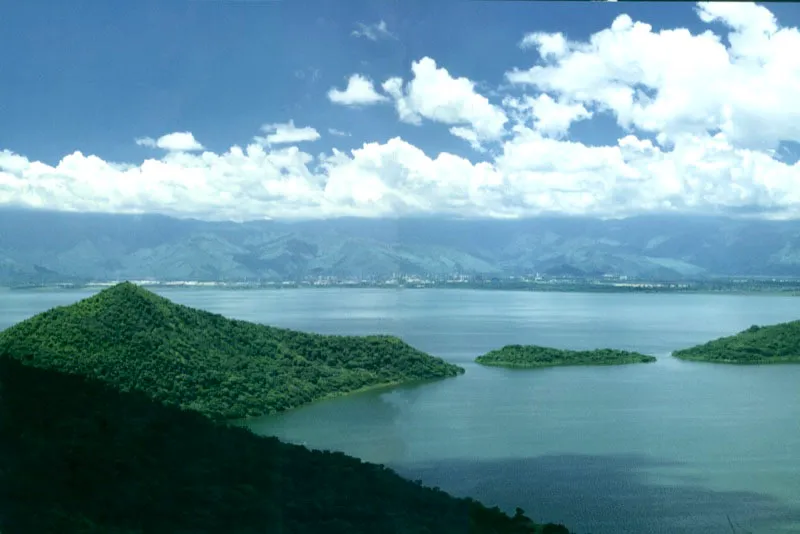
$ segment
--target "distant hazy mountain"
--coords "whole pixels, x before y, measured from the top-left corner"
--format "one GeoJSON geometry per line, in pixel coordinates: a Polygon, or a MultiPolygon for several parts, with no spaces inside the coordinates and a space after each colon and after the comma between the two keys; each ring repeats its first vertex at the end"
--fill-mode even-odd
{"type": "Polygon", "coordinates": [[[716,275],[761,275],[800,276],[800,223],[729,219],[716,217],[647,216],[607,221],[583,218],[543,218],[520,220],[461,220],[428,218],[400,219],[342,219],[296,222],[255,221],[243,223],[198,221],[155,215],[120,215],[50,212],[7,208],[0,210],[0,283],[49,282],[74,279],[106,280],[152,278],[167,280],[293,279],[314,275],[384,277],[393,273],[435,275],[460,272],[490,275],[540,273],[567,275],[615,274],[649,278],[670,279],[716,275]]]}

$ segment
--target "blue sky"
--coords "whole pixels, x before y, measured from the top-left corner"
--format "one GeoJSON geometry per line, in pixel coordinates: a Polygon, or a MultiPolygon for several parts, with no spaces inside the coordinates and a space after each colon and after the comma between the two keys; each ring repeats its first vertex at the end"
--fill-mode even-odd
{"type": "MultiPolygon", "coordinates": [[[[583,39],[608,26],[620,12],[653,24],[655,30],[680,26],[699,32],[707,27],[697,19],[692,3],[611,3],[458,1],[289,1],[275,2],[204,0],[136,1],[69,0],[9,2],[0,21],[1,73],[6,82],[0,85],[0,146],[52,164],[76,149],[114,160],[142,159],[147,152],[132,142],[134,138],[189,130],[210,149],[225,150],[232,144],[246,142],[261,124],[294,120],[297,125],[309,124],[324,132],[328,127],[352,132],[353,138],[327,140],[341,147],[355,147],[365,140],[383,140],[398,135],[433,152],[445,150],[470,154],[462,142],[447,134],[447,127],[422,129],[398,122],[389,107],[358,113],[331,104],[324,96],[332,85],[341,85],[352,72],[362,72],[377,80],[408,73],[411,62],[428,55],[453,73],[492,86],[502,83],[505,70],[530,63],[530,54],[515,45],[529,31],[563,32],[572,39],[583,39]],[[373,24],[382,20],[397,38],[375,41],[351,36],[358,23],[373,24]]],[[[574,137],[593,144],[616,139],[620,132],[612,119],[600,125],[586,123],[574,137]]],[[[798,25],[800,5],[769,4],[784,24],[798,25]]]]}
{"type": "MultiPolygon", "coordinates": [[[[593,34],[609,29],[620,14],[651,25],[653,33],[683,27],[695,36],[709,29],[726,42],[730,25],[721,20],[702,22],[693,3],[434,1],[293,1],[143,0],[135,2],[91,0],[8,2],[0,21],[0,149],[52,166],[76,150],[108,161],[137,165],[154,156],[152,148],[135,144],[136,138],[157,137],[173,132],[190,132],[208,151],[221,155],[233,145],[247,146],[263,124],[292,122],[298,127],[314,127],[321,135],[313,145],[300,147],[313,157],[337,149],[347,152],[369,142],[384,144],[396,136],[434,159],[441,151],[465,158],[471,163],[490,162],[505,150],[499,143],[482,152],[448,131],[453,124],[424,117],[422,125],[399,120],[396,105],[356,106],[335,105],[327,96],[333,86],[342,90],[355,72],[375,82],[376,89],[391,76],[410,80],[412,63],[428,56],[455,78],[469,78],[478,92],[500,107],[504,97],[546,93],[544,86],[510,84],[506,74],[514,68],[528,69],[540,59],[535,49],[519,47],[522,37],[531,32],[563,34],[569,41],[587,42],[593,34]],[[390,33],[375,40],[352,33],[382,21],[390,33]],[[329,128],[347,132],[349,137],[330,135],[329,128]]],[[[598,147],[613,146],[628,133],[655,143],[659,128],[623,128],[616,111],[588,106],[592,120],[575,120],[559,141],[598,147]]],[[[800,4],[767,4],[782,29],[800,25],[800,4]]],[[[793,147],[793,134],[780,131],[764,145],[793,147]]],[[[550,92],[560,102],[578,102],[580,98],[562,87],[550,92]]],[[[749,139],[741,146],[752,150],[755,141],[749,139]]],[[[763,194],[747,201],[762,202],[763,194]]]]}

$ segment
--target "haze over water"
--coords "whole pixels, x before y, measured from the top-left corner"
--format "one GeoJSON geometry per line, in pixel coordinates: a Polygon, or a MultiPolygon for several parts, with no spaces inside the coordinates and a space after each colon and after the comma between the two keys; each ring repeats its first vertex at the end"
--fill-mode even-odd
{"type": "MultiPolygon", "coordinates": [[[[752,324],[768,324],[800,318],[800,299],[770,296],[542,293],[453,290],[320,289],[275,291],[228,291],[216,289],[158,290],[173,301],[237,318],[320,333],[352,334],[391,333],[427,352],[464,366],[467,374],[452,379],[349,396],[251,421],[252,430],[311,447],[340,450],[365,460],[386,463],[407,477],[509,509],[521,505],[534,519],[562,522],[581,533],[629,533],[731,532],[728,519],[755,533],[800,531],[800,365],[736,366],[683,362],[669,356],[671,351],[743,330],[752,324]],[[479,354],[515,342],[577,349],[607,347],[639,351],[659,357],[658,363],[611,367],[573,367],[532,370],[487,369],[471,362],[479,354]]],[[[90,291],[47,291],[43,292],[3,292],[0,329],[55,305],[67,304],[94,293],[90,291]]]]}

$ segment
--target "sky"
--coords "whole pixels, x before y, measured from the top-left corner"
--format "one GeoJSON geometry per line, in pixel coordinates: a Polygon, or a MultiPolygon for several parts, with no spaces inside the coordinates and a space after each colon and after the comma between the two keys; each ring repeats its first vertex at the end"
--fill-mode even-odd
{"type": "Polygon", "coordinates": [[[212,220],[290,219],[432,215],[513,218],[558,214],[616,218],[648,213],[720,214],[781,219],[800,219],[800,4],[474,1],[160,0],[34,0],[7,3],[0,14],[0,205],[120,213],[155,213],[212,220]]]}

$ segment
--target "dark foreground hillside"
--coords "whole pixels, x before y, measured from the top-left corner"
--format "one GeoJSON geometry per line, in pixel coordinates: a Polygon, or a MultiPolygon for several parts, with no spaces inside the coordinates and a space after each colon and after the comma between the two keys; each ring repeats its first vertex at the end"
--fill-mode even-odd
{"type": "Polygon", "coordinates": [[[362,462],[340,453],[319,452],[251,434],[248,430],[220,425],[195,412],[157,403],[138,392],[123,393],[84,377],[35,368],[3,355],[0,359],[0,530],[3,534],[52,533],[118,534],[261,533],[277,534],[474,533],[568,533],[564,526],[535,526],[521,514],[514,518],[470,500],[452,498],[442,491],[426,488],[402,478],[387,468],[362,462]]]}
{"type": "Polygon", "coordinates": [[[178,304],[126,281],[71,305],[53,308],[0,332],[0,351],[17,358],[30,357],[26,362],[34,366],[97,378],[123,391],[141,390],[155,400],[199,411],[213,418],[231,419],[276,412],[326,397],[343,394],[370,387],[453,376],[463,373],[463,369],[418,350],[393,336],[337,336],[306,333],[241,321],[178,304]]]}

